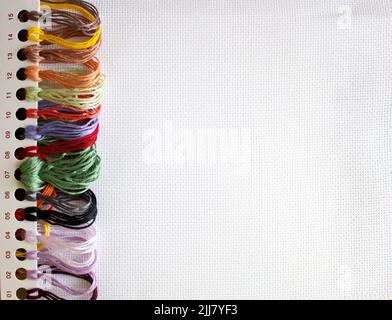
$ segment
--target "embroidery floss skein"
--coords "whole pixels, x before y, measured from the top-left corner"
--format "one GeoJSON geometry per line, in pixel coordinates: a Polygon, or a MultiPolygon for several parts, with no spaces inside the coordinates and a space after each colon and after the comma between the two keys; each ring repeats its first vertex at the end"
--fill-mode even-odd
{"type": "Polygon", "coordinates": [[[38,260],[39,263],[45,264],[49,264],[57,267],[61,270],[73,274],[85,274],[90,272],[94,269],[97,259],[97,254],[96,249],[88,253],[82,254],[72,254],[69,252],[65,252],[63,247],[56,250],[48,250],[47,248],[43,248],[41,252],[33,251],[27,252],[26,258],[33,260],[38,260]]]}
{"type": "Polygon", "coordinates": [[[36,207],[30,207],[22,210],[23,216],[21,217],[27,221],[35,221],[42,220],[47,222],[52,225],[56,225],[71,229],[78,230],[90,227],[95,221],[98,213],[97,206],[97,201],[94,193],[90,190],[89,190],[79,195],[68,195],[61,192],[56,192],[56,197],[48,196],[41,193],[28,193],[25,198],[30,201],[35,201],[37,200],[43,204],[36,207]]]}
{"type": "MultiPolygon", "coordinates": [[[[36,288],[32,289],[26,290],[18,295],[24,297],[20,299],[31,300],[41,300],[39,299],[54,300],[61,301],[66,299],[60,297],[48,291],[38,288],[36,288]]],[[[95,292],[89,300],[95,300],[97,299],[97,295],[95,292]]],[[[80,276],[74,276],[81,279],[83,278],[80,276]]]]}
{"type": "MultiPolygon", "coordinates": [[[[41,195],[50,198],[54,198],[57,196],[57,192],[58,192],[52,185],[48,184],[47,184],[44,189],[40,192],[41,195]]],[[[37,197],[35,200],[30,200],[32,201],[36,201],[37,203],[37,207],[41,209],[44,205],[45,204],[43,200],[37,197]]],[[[26,199],[28,195],[29,196],[30,196],[30,192],[27,192],[26,195],[26,199]]],[[[49,209],[51,209],[54,207],[51,205],[50,204],[49,209]]]]}
{"type": "Polygon", "coordinates": [[[38,109],[22,109],[22,118],[24,117],[36,119],[53,120],[58,120],[64,122],[76,122],[96,118],[100,113],[101,109],[101,105],[97,106],[96,108],[83,110],[78,108],[62,105],[58,105],[47,103],[43,101],[38,103],[38,109]]]}
{"type": "Polygon", "coordinates": [[[85,229],[70,233],[65,227],[54,225],[50,227],[47,223],[41,221],[38,223],[37,228],[38,232],[32,231],[27,231],[25,240],[35,244],[35,241],[40,244],[40,247],[49,251],[55,251],[64,250],[68,253],[71,253],[77,255],[81,255],[88,254],[95,250],[96,231],[93,226],[85,229]]]}
{"type": "Polygon", "coordinates": [[[77,275],[77,278],[86,280],[90,283],[89,287],[83,290],[79,290],[72,288],[65,284],[61,281],[64,277],[58,279],[57,275],[65,275],[75,277],[75,275],[70,274],[59,269],[57,267],[44,265],[39,265],[37,270],[27,270],[25,275],[27,279],[34,280],[39,280],[47,284],[52,285],[56,287],[61,289],[67,293],[73,296],[86,296],[93,293],[96,290],[97,286],[96,276],[94,272],[89,273],[84,275],[77,275]]]}
{"type": "Polygon", "coordinates": [[[97,255],[95,240],[96,234],[95,229],[91,227],[82,230],[78,230],[77,233],[71,233],[65,228],[57,226],[51,228],[47,223],[38,225],[38,234],[27,230],[25,240],[34,244],[36,240],[39,244],[36,251],[20,252],[17,256],[33,260],[38,260],[39,264],[53,265],[63,271],[75,274],[82,275],[91,272],[94,268],[96,263],[97,255]]]}
{"type": "MultiPolygon", "coordinates": [[[[63,271],[59,269],[54,266],[49,266],[51,267],[46,267],[45,273],[40,271],[37,274],[36,271],[30,271],[28,270],[26,275],[28,279],[42,279],[48,281],[65,292],[71,295],[76,296],[82,296],[86,295],[91,294],[90,300],[96,300],[98,296],[98,289],[96,283],[96,275],[92,272],[81,275],[76,275],[63,271]],[[71,288],[63,284],[58,280],[56,279],[55,275],[67,276],[87,281],[90,285],[90,287],[83,291],[79,291],[71,288]]],[[[66,300],[60,297],[53,293],[39,288],[34,288],[29,290],[23,289],[19,289],[17,294],[23,299],[30,300],[38,300],[42,299],[51,300],[66,300]]],[[[39,269],[43,268],[41,265],[39,269]]]]}
{"type": "MultiPolygon", "coordinates": [[[[92,47],[100,40],[102,29],[100,24],[95,34],[85,41],[70,41],[61,37],[48,33],[47,33],[42,29],[38,27],[33,27],[29,28],[28,33],[28,38],[30,41],[41,42],[46,42],[51,44],[55,44],[66,48],[75,49],[86,49],[92,47]]],[[[41,1],[41,5],[46,5],[53,9],[59,9],[74,10],[79,12],[87,17],[91,22],[95,22],[98,19],[93,14],[84,8],[74,4],[64,3],[66,2],[61,3],[45,2],[41,1]]]]}
{"type": "Polygon", "coordinates": [[[74,49],[87,49],[92,47],[97,44],[101,36],[101,26],[95,35],[89,39],[85,41],[77,42],[70,41],[60,37],[47,33],[43,30],[38,27],[31,27],[28,31],[28,40],[36,42],[47,42],[51,44],[55,44],[65,48],[74,49]]]}
{"type": "Polygon", "coordinates": [[[86,192],[89,188],[90,184],[99,177],[101,160],[97,153],[95,146],[81,151],[63,154],[46,162],[40,158],[36,157],[26,159],[20,166],[20,180],[28,190],[34,192],[39,191],[45,187],[47,183],[49,183],[64,193],[74,195],[86,192]]]}
{"type": "Polygon", "coordinates": [[[44,100],[58,104],[76,107],[82,109],[89,109],[94,108],[101,104],[102,99],[103,95],[103,82],[104,78],[102,74],[98,82],[95,86],[87,88],[77,88],[73,89],[65,88],[58,88],[50,86],[47,84],[43,84],[41,83],[40,87],[29,87],[24,89],[26,94],[25,98],[28,101],[35,101],[33,102],[44,100]]]}
{"type": "Polygon", "coordinates": [[[98,128],[99,122],[99,118],[94,118],[87,122],[77,123],[68,123],[60,121],[52,121],[40,123],[38,126],[26,126],[25,131],[25,138],[38,141],[42,140],[46,138],[56,138],[62,140],[71,140],[81,138],[91,134],[98,128]]]}
{"type": "Polygon", "coordinates": [[[94,58],[83,64],[84,68],[79,68],[52,70],[46,70],[41,68],[37,66],[29,66],[25,68],[25,74],[28,79],[39,82],[46,80],[47,81],[55,83],[62,86],[66,88],[85,88],[94,87],[100,80],[101,75],[100,68],[100,61],[96,58],[94,58]]]}
{"type": "Polygon", "coordinates": [[[102,44],[101,38],[95,45],[90,48],[81,50],[66,49],[58,48],[46,48],[45,46],[35,45],[31,45],[25,48],[21,49],[18,54],[21,60],[25,60],[26,59],[34,63],[40,63],[49,64],[62,63],[83,64],[92,59],[96,54],[100,48],[102,44]]]}
{"type": "Polygon", "coordinates": [[[98,10],[91,4],[84,1],[67,1],[68,4],[72,4],[74,7],[77,6],[84,12],[76,12],[54,7],[54,4],[59,3],[59,1],[55,2],[51,1],[44,1],[40,3],[42,7],[53,4],[51,11],[45,14],[35,11],[29,12],[27,15],[27,19],[34,21],[50,21],[50,28],[45,28],[44,31],[53,35],[64,38],[80,37],[83,36],[92,37],[97,32],[101,22],[99,16],[98,10]],[[92,23],[89,18],[84,14],[85,10],[95,17],[95,19],[92,23]]]}

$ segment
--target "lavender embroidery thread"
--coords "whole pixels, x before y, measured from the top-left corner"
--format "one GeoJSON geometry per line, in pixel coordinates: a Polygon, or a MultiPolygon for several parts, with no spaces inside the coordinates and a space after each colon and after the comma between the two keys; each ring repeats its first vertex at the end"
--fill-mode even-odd
{"type": "Polygon", "coordinates": [[[40,252],[34,251],[27,251],[26,258],[35,260],[38,259],[38,263],[41,264],[54,266],[63,271],[66,272],[77,275],[82,275],[92,272],[96,263],[97,257],[97,252],[95,244],[95,239],[96,233],[95,228],[91,227],[79,231],[74,235],[69,235],[69,231],[65,228],[58,226],[52,227],[49,237],[42,235],[43,224],[39,223],[38,228],[39,234],[33,231],[27,231],[25,240],[32,243],[36,242],[44,244],[43,248],[40,252]]]}
{"type": "Polygon", "coordinates": [[[26,138],[39,141],[47,137],[60,139],[65,140],[71,140],[80,138],[89,134],[93,133],[99,124],[99,118],[94,118],[84,124],[70,123],[59,121],[53,121],[45,122],[37,126],[30,125],[25,128],[25,136],[26,138]]]}
{"type": "Polygon", "coordinates": [[[45,281],[45,282],[63,290],[63,291],[74,296],[82,296],[91,294],[97,287],[96,275],[93,271],[83,276],[90,278],[89,279],[90,285],[87,289],[83,290],[77,290],[70,287],[62,283],[62,282],[55,278],[55,274],[61,274],[72,275],[62,271],[57,268],[44,265],[40,265],[38,270],[28,270],[26,275],[28,279],[45,281]]]}

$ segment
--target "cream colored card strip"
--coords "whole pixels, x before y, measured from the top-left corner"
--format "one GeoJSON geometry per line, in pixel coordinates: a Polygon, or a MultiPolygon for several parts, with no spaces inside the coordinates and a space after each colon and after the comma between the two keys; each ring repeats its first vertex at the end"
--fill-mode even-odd
{"type": "Polygon", "coordinates": [[[28,119],[22,121],[17,119],[16,113],[19,108],[37,108],[37,103],[19,101],[16,96],[17,89],[38,85],[28,80],[22,81],[17,78],[18,70],[33,63],[26,61],[21,61],[17,54],[19,50],[31,44],[29,41],[21,41],[19,33],[38,23],[30,21],[23,22],[18,17],[21,11],[39,10],[39,0],[6,0],[1,2],[0,19],[0,211],[0,269],[1,275],[0,282],[1,300],[17,300],[16,291],[20,288],[31,288],[36,287],[35,281],[17,279],[16,272],[20,267],[26,270],[33,270],[37,268],[36,261],[30,260],[21,261],[17,259],[16,254],[17,249],[36,250],[36,245],[17,240],[15,234],[18,229],[31,230],[36,229],[36,222],[19,221],[14,217],[17,209],[36,205],[34,203],[18,200],[15,195],[17,189],[23,188],[22,184],[15,179],[14,174],[21,162],[15,158],[14,153],[17,148],[35,145],[33,140],[18,140],[15,136],[15,131],[19,128],[31,124],[36,124],[36,120],[28,119]]]}

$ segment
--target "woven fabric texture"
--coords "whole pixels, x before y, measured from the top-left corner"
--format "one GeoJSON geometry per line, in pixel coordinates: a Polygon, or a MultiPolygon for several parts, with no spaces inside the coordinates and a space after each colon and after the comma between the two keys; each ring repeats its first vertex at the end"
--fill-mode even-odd
{"type": "Polygon", "coordinates": [[[99,150],[103,158],[102,177],[94,187],[99,201],[98,227],[100,255],[97,269],[101,299],[297,299],[392,298],[392,111],[391,29],[392,2],[388,0],[258,0],[118,0],[114,1],[92,0],[98,7],[103,18],[105,43],[100,55],[107,80],[99,150]]]}

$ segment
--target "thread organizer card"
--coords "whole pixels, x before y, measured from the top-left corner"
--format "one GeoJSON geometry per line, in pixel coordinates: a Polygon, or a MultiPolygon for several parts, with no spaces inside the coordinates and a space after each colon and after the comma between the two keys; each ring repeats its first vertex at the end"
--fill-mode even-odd
{"type": "MultiPolygon", "coordinates": [[[[128,299],[132,300],[249,299],[386,299],[392,298],[392,205],[391,46],[392,1],[388,0],[212,0],[1,0],[0,21],[0,300],[9,300],[61,300],[128,299]]],[[[165,314],[167,303],[158,305],[158,317],[165,314]]]]}
{"type": "MultiPolygon", "coordinates": [[[[17,71],[32,62],[22,61],[17,57],[19,50],[26,46],[26,42],[22,42],[18,37],[19,33],[27,27],[38,25],[31,21],[21,22],[19,18],[24,11],[39,11],[39,1],[23,0],[16,0],[12,1],[3,1],[2,6],[0,24],[1,38],[0,53],[1,61],[0,66],[1,82],[1,139],[0,148],[1,152],[0,165],[2,173],[0,181],[1,191],[0,203],[1,211],[0,221],[1,239],[0,243],[1,249],[1,269],[1,299],[15,299],[17,291],[22,283],[17,279],[15,274],[18,269],[22,267],[26,269],[37,269],[37,262],[33,260],[21,261],[15,256],[15,252],[22,247],[26,250],[32,250],[37,245],[33,243],[22,243],[14,236],[20,228],[32,230],[36,230],[36,222],[18,221],[15,217],[15,213],[18,209],[29,205],[16,199],[18,190],[21,191],[23,187],[21,183],[14,178],[14,173],[20,162],[14,157],[14,153],[18,148],[32,145],[31,141],[20,141],[15,136],[15,131],[23,124],[16,118],[16,113],[19,108],[37,108],[37,102],[19,101],[16,94],[22,83],[17,77],[17,71]]],[[[25,279],[24,286],[36,287],[35,280],[25,279]]],[[[29,124],[33,125],[37,124],[37,119],[24,119],[23,125],[29,124]]],[[[29,81],[28,85],[37,86],[34,82],[26,79],[24,85],[29,81]]]]}
{"type": "Polygon", "coordinates": [[[97,214],[97,200],[89,186],[99,178],[101,161],[96,148],[104,77],[101,73],[100,62],[95,56],[101,45],[101,26],[98,11],[92,4],[82,0],[56,1],[7,0],[3,5],[0,27],[1,35],[0,58],[1,129],[0,227],[0,269],[1,275],[0,288],[2,300],[32,300],[97,299],[97,285],[94,271],[97,260],[95,221],[97,214]],[[74,278],[75,287],[68,284],[63,278],[74,278]]]}

